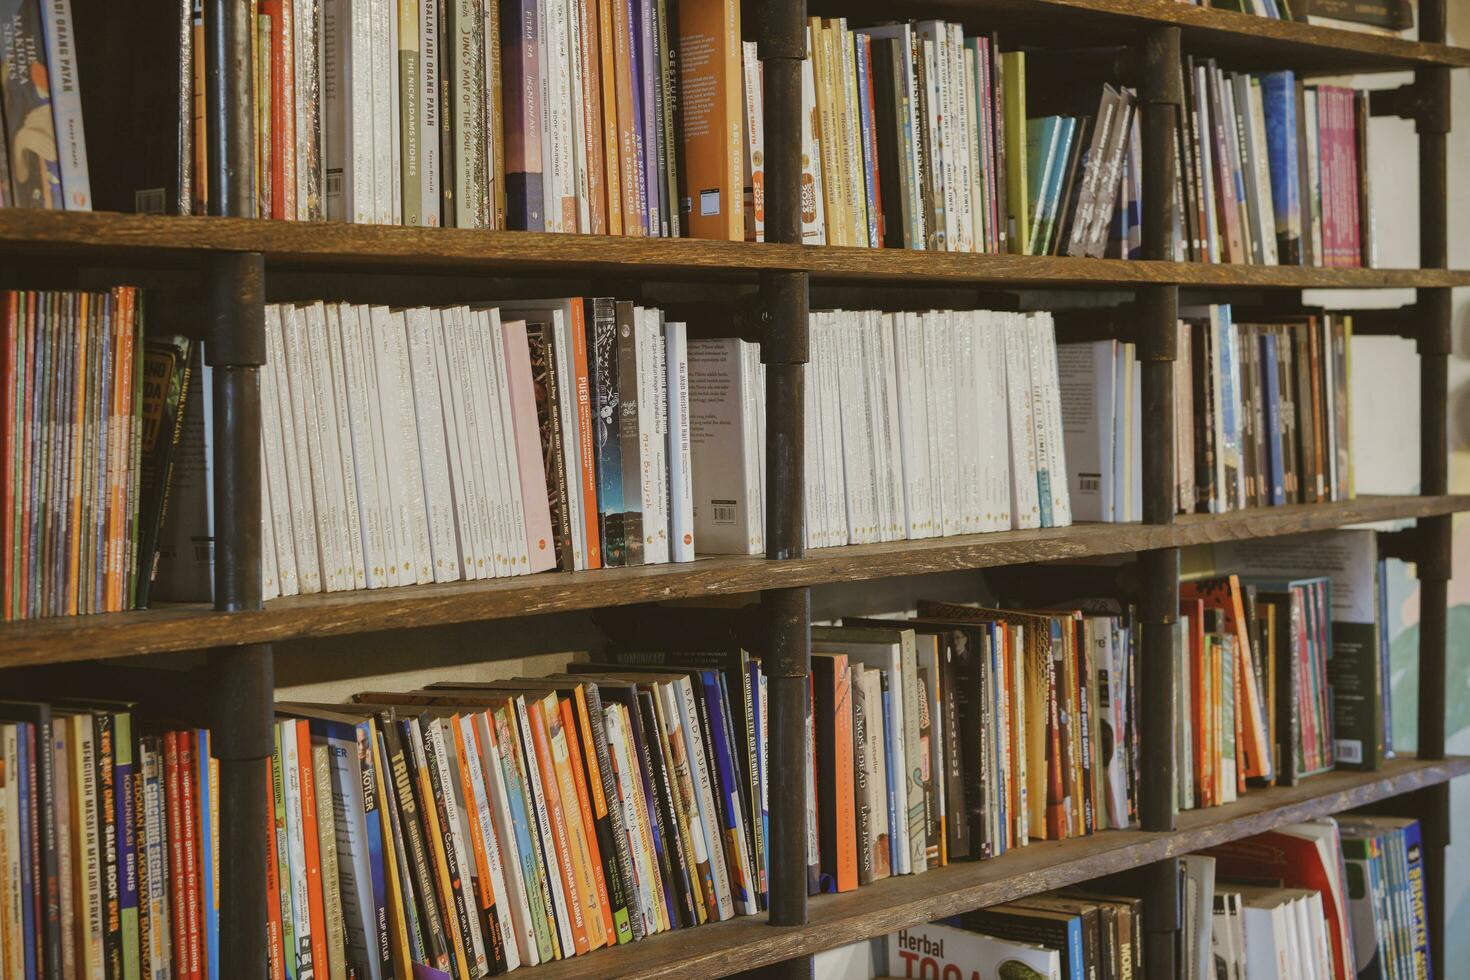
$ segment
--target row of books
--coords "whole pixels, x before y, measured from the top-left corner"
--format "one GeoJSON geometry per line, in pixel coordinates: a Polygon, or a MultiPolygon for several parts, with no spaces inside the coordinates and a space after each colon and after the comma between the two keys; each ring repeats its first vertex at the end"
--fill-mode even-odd
{"type": "Polygon", "coordinates": [[[1002,52],[995,34],[966,37],[962,25],[936,20],[849,29],[848,20],[812,18],[808,31],[809,58],[804,66],[803,228],[808,243],[989,253],[1103,255],[1108,248],[1121,201],[1137,202],[1136,96],[1108,85],[1079,108],[1075,94],[1059,98],[1027,86],[1025,52],[1002,52]],[[1069,113],[1030,116],[1055,102],[1069,113]],[[1131,164],[1133,197],[1122,189],[1131,164]]]}
{"type": "Polygon", "coordinates": [[[0,294],[0,481],[4,506],[0,516],[0,561],[3,565],[3,618],[7,620],[128,609],[145,599],[162,504],[153,451],[173,370],[144,340],[142,295],[130,286],[103,292],[6,291],[0,294]]]}
{"type": "Polygon", "coordinates": [[[1415,19],[1415,0],[1294,0],[1179,0],[1273,19],[1303,22],[1323,26],[1394,36],[1412,27],[1415,19]]]}
{"type": "Polygon", "coordinates": [[[3,11],[6,27],[0,38],[0,100],[5,124],[0,139],[0,206],[91,211],[92,198],[74,32],[70,0],[12,0],[3,11]]]}
{"type": "MultiPolygon", "coordinates": [[[[270,218],[608,234],[745,238],[743,76],[739,4],[702,0],[654,0],[641,4],[559,0],[506,0],[448,4],[424,0],[267,0],[252,10],[257,37],[252,58],[258,213],[270,218]]],[[[153,17],[146,42],[177,66],[178,145],[119,176],[115,202],[143,209],[206,213],[205,149],[211,124],[201,97],[209,66],[200,13],[173,4],[174,25],[153,17]]]]}
{"type": "Polygon", "coordinates": [[[806,370],[807,535],[812,547],[946,536],[1017,528],[1060,527],[1072,523],[1061,417],[1055,335],[1050,314],[939,310],[911,313],[835,311],[812,314],[811,357],[806,370]]]}
{"type": "MultiPolygon", "coordinates": [[[[939,310],[917,313],[837,310],[811,313],[811,357],[805,369],[806,536],[811,548],[1016,529],[1070,525],[1071,519],[1057,378],[1057,348],[1050,314],[939,310]]],[[[756,554],[764,551],[765,435],[764,373],[756,344],[732,339],[690,341],[690,391],[695,527],[702,552],[756,554]]]]}
{"type": "Polygon", "coordinates": [[[479,307],[393,309],[341,303],[267,307],[268,365],[262,373],[265,564],[267,596],[477,579],[538,572],[687,561],[694,557],[689,448],[688,357],[683,323],[665,323],[661,312],[611,300],[574,298],[479,307]]]}
{"type": "MultiPolygon", "coordinates": [[[[1412,819],[1351,815],[1292,825],[1180,858],[1182,933],[1177,976],[1186,980],[1292,980],[1372,978],[1379,980],[1432,977],[1425,915],[1421,826],[1412,819]]],[[[1136,882],[1119,875],[1075,889],[1042,894],[898,931],[880,940],[886,955],[876,958],[866,946],[822,954],[816,958],[816,975],[831,980],[868,980],[873,977],[991,976],[1081,980],[1091,977],[1149,977],[1140,928],[1146,905],[1136,882]]]]}
{"type": "Polygon", "coordinates": [[[1304,84],[1291,70],[1255,75],[1225,72],[1213,63],[1186,57],[1182,71],[1185,101],[1181,111],[1174,197],[1175,259],[1261,265],[1374,266],[1376,246],[1368,176],[1368,93],[1337,86],[1304,84]]]}
{"type": "Polygon", "coordinates": [[[0,973],[15,978],[74,976],[206,977],[219,975],[219,776],[207,729],[144,730],[134,705],[128,703],[60,701],[54,704],[0,700],[0,973]]]}
{"type": "MultiPolygon", "coordinates": [[[[1219,513],[1243,508],[1346,500],[1354,497],[1349,386],[1352,317],[1324,312],[1292,317],[1272,316],[1265,322],[1238,322],[1231,305],[1182,310],[1174,368],[1175,418],[1175,464],[1179,512],[1219,513]]],[[[1110,522],[1141,520],[1142,431],[1141,426],[1141,374],[1133,343],[1105,340],[1060,344],[1056,357],[1069,496],[1077,519],[1110,522]]]]}

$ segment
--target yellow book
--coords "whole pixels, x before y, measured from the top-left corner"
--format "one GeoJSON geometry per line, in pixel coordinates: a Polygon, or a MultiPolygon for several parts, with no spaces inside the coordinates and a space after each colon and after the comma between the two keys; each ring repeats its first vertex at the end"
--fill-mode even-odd
{"type": "Polygon", "coordinates": [[[814,30],[817,41],[817,70],[818,101],[821,131],[820,137],[829,244],[851,245],[845,213],[847,199],[842,149],[843,141],[840,117],[833,77],[835,69],[833,31],[818,21],[814,30]]]}
{"type": "Polygon", "coordinates": [[[849,197],[852,205],[847,212],[852,243],[864,247],[872,247],[874,243],[868,240],[867,185],[866,165],[863,158],[860,113],[860,91],[858,84],[854,33],[847,29],[844,19],[839,22],[837,37],[841,44],[842,84],[843,89],[849,197]]]}
{"type": "Polygon", "coordinates": [[[1025,56],[1023,52],[1007,52],[1002,54],[1002,83],[1004,87],[1003,120],[1006,161],[1006,178],[1007,217],[1010,233],[1010,251],[1015,254],[1028,254],[1030,217],[1028,204],[1026,107],[1025,88],[1025,56]]]}
{"type": "Polygon", "coordinates": [[[562,798],[562,811],[568,834],[569,848],[572,858],[572,872],[577,884],[577,899],[581,902],[589,949],[599,949],[608,942],[602,911],[600,891],[597,887],[592,868],[592,858],[579,804],[579,797],[573,776],[566,731],[560,711],[558,695],[552,691],[542,699],[542,709],[547,725],[555,778],[562,798]]]}

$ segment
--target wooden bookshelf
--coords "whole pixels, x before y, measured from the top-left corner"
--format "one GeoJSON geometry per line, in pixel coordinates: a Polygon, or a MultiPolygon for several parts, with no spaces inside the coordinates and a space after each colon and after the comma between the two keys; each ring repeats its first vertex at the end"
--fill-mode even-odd
{"type": "MultiPolygon", "coordinates": [[[[981,255],[805,246],[773,217],[796,209],[800,190],[777,148],[797,143],[797,107],[766,98],[768,236],[764,244],[266,221],[242,217],[183,217],[0,209],[0,254],[9,282],[157,273],[215,299],[198,310],[220,364],[230,368],[214,438],[235,479],[215,481],[215,512],[223,517],[215,591],[233,613],[199,606],[0,624],[0,669],[209,649],[216,725],[221,732],[221,850],[233,856],[222,868],[221,951],[242,977],[264,977],[265,801],[261,765],[270,745],[270,643],[712,596],[763,594],[770,609],[769,638],[785,669],[771,672],[770,698],[785,726],[771,729],[771,913],[669,934],[533,969],[533,977],[712,976],[763,966],[802,977],[812,953],[940,916],[1143,865],[1150,874],[1149,900],[1178,904],[1178,882],[1169,859],[1204,846],[1422,790],[1413,803],[1424,824],[1429,923],[1442,972],[1444,835],[1449,819],[1447,782],[1470,771],[1470,761],[1444,755],[1445,605],[1451,514],[1470,509],[1470,497],[1449,495],[1445,459],[1450,288],[1470,285],[1470,270],[1447,269],[1446,140],[1432,125],[1419,131],[1421,269],[1356,269],[1165,262],[1163,196],[1143,202],[1144,261],[981,255]],[[1143,394],[1144,524],[1093,525],[801,551],[801,466],[772,466],[770,557],[707,558],[691,563],[290,598],[258,606],[259,536],[247,525],[260,498],[258,392],[249,379],[272,277],[303,282],[315,277],[393,277],[405,292],[437,278],[483,289],[483,300],[516,280],[587,284],[663,281],[770,286],[767,312],[776,323],[801,323],[800,290],[810,286],[903,285],[1127,291],[1136,295],[1143,394]],[[1293,787],[1251,791],[1234,805],[1173,815],[1172,733],[1144,730],[1141,829],[1027,846],[988,862],[964,863],[806,902],[804,862],[780,861],[779,847],[804,846],[805,670],[811,587],[924,573],[1139,554],[1142,700],[1173,696],[1166,625],[1178,610],[1177,549],[1184,546],[1313,531],[1379,521],[1417,521],[1417,538],[1405,549],[1423,582],[1419,739],[1425,759],[1396,759],[1376,773],[1333,771],[1293,787]],[[1423,496],[1369,496],[1346,502],[1175,517],[1165,447],[1172,442],[1172,319],[1181,287],[1200,290],[1417,289],[1419,310],[1404,331],[1421,341],[1423,496]]],[[[811,13],[875,19],[942,17],[989,30],[1040,52],[1113,46],[1138,53],[1130,68],[1149,109],[1165,108],[1181,51],[1238,70],[1292,69],[1302,74],[1414,71],[1425,82],[1426,102],[1448,118],[1446,71],[1470,65],[1470,49],[1444,44],[1445,0],[1419,0],[1422,42],[1279,21],[1165,0],[810,0],[811,13]]],[[[247,109],[226,94],[208,106],[216,159],[213,198],[244,212],[253,168],[247,109]]],[[[782,52],[796,49],[791,5],[746,3],[749,31],[779,55],[766,62],[767,93],[800,91],[782,52]]],[[[206,40],[226,93],[248,93],[246,37],[220,30],[206,40]]],[[[790,329],[765,336],[772,388],[788,395],[805,347],[790,329]]],[[[802,400],[772,398],[766,443],[802,446],[802,400]]],[[[1161,177],[1173,123],[1144,126],[1144,185],[1161,177]]],[[[1149,933],[1150,962],[1172,963],[1172,931],[1149,933]]],[[[240,0],[204,0],[208,19],[223,22],[240,0]]]]}
{"type": "Polygon", "coordinates": [[[195,269],[207,253],[259,252],[270,271],[532,275],[566,278],[625,278],[755,282],[763,272],[806,272],[817,283],[878,283],[889,282],[1036,287],[1112,288],[1163,285],[1209,288],[1431,288],[1470,286],[1470,270],[1264,266],[957,253],[681,239],[645,238],[276,221],[222,217],[192,217],[0,209],[0,255],[32,261],[62,257],[98,264],[195,269]]]}
{"type": "Polygon", "coordinates": [[[538,967],[535,975],[553,980],[631,976],[648,978],[714,976],[738,969],[754,969],[985,906],[1080,883],[1294,823],[1335,814],[1445,782],[1470,772],[1470,757],[1432,761],[1405,758],[1390,760],[1376,773],[1341,770],[1307,778],[1296,786],[1248,791],[1236,803],[1180,813],[1178,829],[1168,832],[1112,831],[1056,842],[1035,842],[988,861],[960,862],[917,875],[892,877],[845,894],[816,896],[811,901],[809,922],[801,926],[771,928],[761,915],[651,937],[640,942],[538,967]]]}
{"type": "Polygon", "coordinates": [[[1470,510],[1470,496],[1366,496],[1351,501],[1184,516],[1174,525],[1096,524],[818,549],[797,560],[770,561],[760,557],[707,557],[688,564],[670,564],[324,594],[275,599],[257,611],[217,612],[203,605],[170,604],[142,611],[0,623],[0,667],[27,666],[388,630],[399,630],[680,599],[695,599],[947,571],[1128,554],[1140,551],[1324,530],[1373,522],[1406,520],[1470,510]]]}

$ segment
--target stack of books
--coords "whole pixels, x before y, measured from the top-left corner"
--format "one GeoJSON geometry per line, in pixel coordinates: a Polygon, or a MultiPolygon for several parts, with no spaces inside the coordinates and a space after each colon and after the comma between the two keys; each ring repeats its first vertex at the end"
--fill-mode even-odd
{"type": "Polygon", "coordinates": [[[266,597],[497,577],[538,572],[690,561],[694,554],[687,358],[683,323],[666,323],[661,312],[607,299],[574,298],[476,307],[390,309],[341,303],[269,306],[266,318],[270,360],[262,375],[266,597]]]}

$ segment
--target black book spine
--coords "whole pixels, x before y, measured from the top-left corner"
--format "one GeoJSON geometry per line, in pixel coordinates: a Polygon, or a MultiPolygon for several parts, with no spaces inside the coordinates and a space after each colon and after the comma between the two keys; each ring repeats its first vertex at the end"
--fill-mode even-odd
{"type": "Polygon", "coordinates": [[[1092,739],[1092,717],[1097,708],[1091,701],[1092,686],[1090,682],[1094,675],[1092,646],[1088,639],[1083,622],[1074,622],[1080,731],[1082,787],[1082,806],[1085,833],[1090,834],[1096,830],[1096,810],[1098,801],[1094,797],[1094,753],[1098,750],[1092,739]]]}
{"type": "Polygon", "coordinates": [[[550,322],[528,324],[527,333],[533,384],[536,390],[536,405],[551,521],[555,537],[558,569],[569,572],[574,568],[568,500],[568,487],[562,443],[564,432],[560,409],[560,379],[557,371],[553,328],[550,322]]]}
{"type": "Polygon", "coordinates": [[[896,41],[875,38],[872,45],[872,68],[875,96],[877,145],[879,172],[887,178],[881,181],[882,209],[886,218],[883,242],[885,248],[906,249],[908,225],[899,216],[907,216],[906,189],[900,177],[900,159],[902,132],[898,117],[897,90],[894,53],[899,48],[896,41]]]}
{"type": "Polygon", "coordinates": [[[641,939],[644,934],[642,918],[635,897],[631,856],[621,807],[616,804],[619,796],[611,765],[604,726],[603,706],[597,684],[585,684],[583,688],[587,717],[587,731],[584,735],[584,754],[589,763],[595,763],[596,771],[587,766],[589,796],[593,804],[595,828],[614,920],[618,925],[618,943],[641,939]],[[619,908],[627,914],[627,937],[618,915],[619,908]]]}
{"type": "Polygon", "coordinates": [[[635,566],[644,564],[642,497],[639,440],[639,386],[637,380],[637,348],[634,303],[621,301],[616,304],[617,368],[618,407],[617,430],[621,451],[624,532],[626,548],[626,565],[635,566]]]}
{"type": "Polygon", "coordinates": [[[964,807],[969,827],[969,857],[984,858],[990,856],[990,843],[987,832],[988,804],[985,779],[987,772],[985,753],[985,701],[984,676],[981,661],[984,650],[976,648],[974,635],[966,631],[957,634],[955,653],[955,688],[959,720],[958,730],[961,764],[964,776],[964,807]]]}
{"type": "Polygon", "coordinates": [[[412,753],[404,751],[403,742],[404,722],[394,720],[385,711],[380,717],[380,724],[383,728],[409,862],[413,880],[404,882],[405,891],[416,899],[419,925],[427,952],[434,964],[449,962],[449,942],[438,905],[429,856],[425,847],[425,833],[422,814],[415,790],[417,769],[412,753]]]}
{"type": "Polygon", "coordinates": [[[640,690],[637,698],[643,736],[639,741],[645,769],[653,790],[653,805],[649,807],[650,818],[658,824],[655,839],[656,853],[665,887],[664,901],[671,920],[685,926],[696,924],[689,870],[690,866],[675,824],[677,818],[662,741],[651,694],[640,690]]]}
{"type": "Polygon", "coordinates": [[[966,785],[961,738],[959,703],[955,665],[956,638],[951,632],[940,633],[940,690],[943,715],[943,732],[942,759],[944,770],[946,801],[946,847],[948,860],[968,858],[971,852],[971,836],[966,799],[966,785]]]}
{"type": "Polygon", "coordinates": [[[594,297],[591,301],[593,315],[588,325],[589,382],[593,401],[593,439],[598,488],[597,504],[604,567],[619,567],[626,564],[626,545],[622,501],[622,474],[617,356],[617,326],[614,300],[594,297]]]}
{"type": "Polygon", "coordinates": [[[1305,13],[1309,15],[1359,23],[1394,31],[1408,30],[1414,23],[1414,9],[1412,0],[1293,0],[1305,5],[1305,13]]]}
{"type": "Polygon", "coordinates": [[[811,680],[813,688],[816,769],[814,774],[817,797],[820,892],[835,893],[837,889],[837,821],[835,755],[835,658],[829,656],[815,657],[811,657],[811,680]]]}
{"type": "Polygon", "coordinates": [[[191,340],[180,336],[165,336],[148,341],[145,351],[143,378],[142,453],[139,477],[140,487],[139,539],[136,573],[137,582],[136,607],[146,609],[152,575],[156,569],[158,535],[165,517],[176,450],[183,430],[184,411],[191,380],[191,340]]]}
{"type": "Polygon", "coordinates": [[[1315,417],[1312,394],[1313,379],[1308,336],[1306,332],[1298,329],[1288,329],[1287,334],[1292,352],[1291,356],[1295,369],[1295,381],[1294,402],[1298,457],[1300,461],[1298,476],[1301,502],[1314,503],[1320,499],[1317,493],[1318,479],[1315,463],[1316,458],[1315,417]]]}
{"type": "Polygon", "coordinates": [[[400,894],[404,902],[405,942],[416,962],[426,958],[423,935],[413,897],[412,870],[405,840],[401,806],[398,797],[399,786],[391,770],[393,764],[388,745],[387,733],[393,726],[391,712],[381,712],[379,716],[378,749],[384,762],[391,769],[383,781],[384,804],[390,820],[388,840],[384,845],[390,849],[399,881],[400,894]]]}
{"type": "Polygon", "coordinates": [[[1208,324],[1190,323],[1192,352],[1195,417],[1195,436],[1197,501],[1196,508],[1198,512],[1209,513],[1216,494],[1215,477],[1215,447],[1213,419],[1215,408],[1210,380],[1211,374],[1211,347],[1208,324]]]}
{"type": "Polygon", "coordinates": [[[103,924],[104,956],[108,976],[122,976],[121,913],[119,870],[116,859],[119,828],[114,781],[115,735],[113,716],[105,711],[93,714],[94,734],[96,748],[95,765],[102,830],[103,894],[104,909],[103,924]]]}

